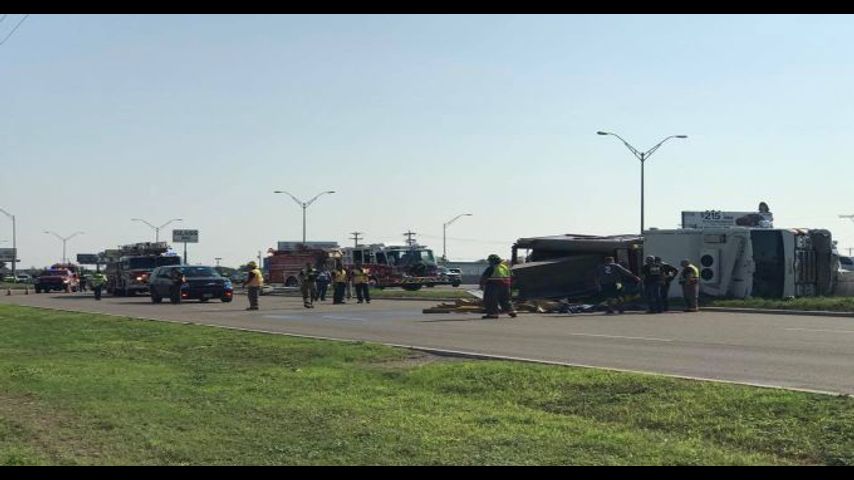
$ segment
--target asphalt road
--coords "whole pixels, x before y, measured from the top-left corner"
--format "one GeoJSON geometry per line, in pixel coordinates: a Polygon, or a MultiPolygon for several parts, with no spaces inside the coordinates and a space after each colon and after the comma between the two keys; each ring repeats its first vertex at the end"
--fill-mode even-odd
{"type": "Polygon", "coordinates": [[[105,313],[132,317],[242,328],[261,331],[373,342],[607,368],[838,393],[854,394],[854,318],[710,312],[650,315],[641,313],[607,316],[600,314],[521,314],[517,319],[483,320],[476,314],[421,314],[423,308],[436,305],[435,301],[374,300],[371,304],[356,304],[354,300],[345,305],[322,304],[311,310],[304,309],[299,298],[261,296],[261,311],[245,311],[246,299],[241,295],[231,304],[216,302],[153,305],[146,297],[109,298],[96,303],[90,293],[25,295],[0,296],[0,302],[77,311],[105,313]]]}

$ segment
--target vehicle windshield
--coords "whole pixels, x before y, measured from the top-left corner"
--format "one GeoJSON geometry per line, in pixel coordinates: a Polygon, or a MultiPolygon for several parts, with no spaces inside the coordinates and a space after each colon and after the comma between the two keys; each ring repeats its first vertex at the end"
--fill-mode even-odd
{"type": "Polygon", "coordinates": [[[181,268],[183,275],[188,278],[216,277],[220,277],[219,273],[215,269],[211,267],[195,266],[187,266],[181,268]]]}
{"type": "Polygon", "coordinates": [[[155,266],[155,257],[135,257],[129,259],[129,269],[153,269],[155,266]]]}
{"type": "Polygon", "coordinates": [[[181,261],[180,257],[176,256],[164,256],[160,257],[156,257],[156,265],[159,266],[180,265],[181,261]]]}
{"type": "Polygon", "coordinates": [[[410,264],[422,261],[429,264],[434,264],[435,262],[432,250],[397,250],[388,252],[389,259],[393,262],[394,265],[410,264]]]}
{"type": "Polygon", "coordinates": [[[64,276],[69,274],[70,273],[66,270],[56,269],[48,269],[50,270],[45,270],[42,274],[42,275],[49,276],[64,276]]]}

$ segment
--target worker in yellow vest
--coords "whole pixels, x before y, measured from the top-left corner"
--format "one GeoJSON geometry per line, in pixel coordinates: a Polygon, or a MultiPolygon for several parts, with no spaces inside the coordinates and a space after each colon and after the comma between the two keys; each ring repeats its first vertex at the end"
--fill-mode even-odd
{"type": "Polygon", "coordinates": [[[480,281],[480,286],[484,291],[484,297],[483,297],[486,313],[482,318],[487,319],[495,319],[499,318],[499,304],[503,311],[511,317],[516,317],[516,313],[511,303],[511,273],[510,266],[496,254],[491,254],[488,258],[489,265],[482,274],[480,281]]]}
{"type": "Polygon", "coordinates": [[[681,261],[682,270],[679,277],[679,281],[682,286],[684,299],[686,304],[685,312],[695,312],[699,311],[698,303],[699,289],[699,272],[697,267],[691,264],[689,260],[685,259],[681,261]]]}
{"type": "Polygon", "coordinates": [[[336,266],[332,273],[334,285],[333,298],[333,304],[344,304],[344,298],[346,287],[348,280],[348,272],[339,262],[336,266]]]}
{"type": "Polygon", "coordinates": [[[369,269],[363,267],[361,262],[357,262],[353,272],[353,282],[356,292],[358,301],[356,302],[360,304],[364,302],[370,303],[369,284],[369,269]]]}
{"type": "Polygon", "coordinates": [[[253,261],[251,261],[247,264],[248,274],[246,281],[242,285],[247,288],[247,294],[250,305],[246,310],[258,310],[258,298],[264,283],[263,275],[257,264],[253,261]]]}

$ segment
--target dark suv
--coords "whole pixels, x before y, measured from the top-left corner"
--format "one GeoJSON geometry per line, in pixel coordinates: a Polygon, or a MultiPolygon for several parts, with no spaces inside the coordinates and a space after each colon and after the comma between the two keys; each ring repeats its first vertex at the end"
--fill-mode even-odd
{"type": "Polygon", "coordinates": [[[162,266],[153,270],[149,279],[150,296],[153,303],[161,303],[164,298],[168,298],[173,303],[179,303],[183,300],[192,299],[197,299],[204,303],[212,299],[219,299],[223,302],[231,302],[233,298],[233,287],[230,280],[221,276],[212,266],[197,266],[181,265],[179,266],[162,266]]]}

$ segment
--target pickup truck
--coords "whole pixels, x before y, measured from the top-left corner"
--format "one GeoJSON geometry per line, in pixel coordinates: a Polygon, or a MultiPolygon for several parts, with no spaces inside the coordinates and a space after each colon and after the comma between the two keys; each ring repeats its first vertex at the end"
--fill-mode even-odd
{"type": "Polygon", "coordinates": [[[58,291],[75,292],[79,289],[79,281],[76,274],[70,270],[62,268],[51,268],[43,271],[36,279],[34,283],[34,288],[36,293],[49,292],[54,290],[58,291]]]}

